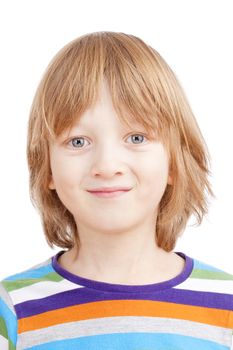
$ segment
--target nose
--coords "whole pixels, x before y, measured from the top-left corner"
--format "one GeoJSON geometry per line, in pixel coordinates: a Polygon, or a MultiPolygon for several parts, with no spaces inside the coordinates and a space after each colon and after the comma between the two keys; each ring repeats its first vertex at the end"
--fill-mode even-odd
{"type": "Polygon", "coordinates": [[[101,176],[105,178],[109,178],[117,174],[123,174],[125,171],[125,167],[123,159],[123,155],[122,152],[117,151],[116,146],[115,147],[111,146],[108,144],[96,150],[93,160],[91,170],[91,175],[94,176],[101,176]]]}

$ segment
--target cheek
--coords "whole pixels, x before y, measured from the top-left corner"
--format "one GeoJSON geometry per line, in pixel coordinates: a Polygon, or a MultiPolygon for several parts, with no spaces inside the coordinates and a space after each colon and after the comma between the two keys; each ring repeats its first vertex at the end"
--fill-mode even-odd
{"type": "Polygon", "coordinates": [[[67,209],[73,214],[74,214],[74,206],[78,203],[74,200],[78,198],[77,193],[77,189],[79,181],[74,171],[68,167],[61,166],[61,164],[56,164],[54,168],[54,174],[53,178],[55,187],[55,189],[60,200],[67,209]]]}
{"type": "Polygon", "coordinates": [[[166,188],[168,180],[168,165],[166,161],[162,158],[157,158],[157,160],[152,162],[152,161],[146,163],[141,170],[141,176],[147,188],[147,195],[150,195],[150,191],[152,192],[158,196],[162,196],[166,188]]]}
{"type": "Polygon", "coordinates": [[[141,172],[145,174],[145,176],[149,179],[154,179],[155,183],[157,179],[164,179],[168,177],[168,170],[169,172],[167,159],[161,155],[158,155],[154,157],[150,157],[143,159],[141,166],[141,172]]]}
{"type": "Polygon", "coordinates": [[[79,182],[79,178],[78,177],[79,173],[76,168],[75,166],[75,162],[68,162],[61,159],[53,159],[51,163],[52,175],[54,184],[58,192],[59,191],[66,191],[73,188],[79,182]]]}

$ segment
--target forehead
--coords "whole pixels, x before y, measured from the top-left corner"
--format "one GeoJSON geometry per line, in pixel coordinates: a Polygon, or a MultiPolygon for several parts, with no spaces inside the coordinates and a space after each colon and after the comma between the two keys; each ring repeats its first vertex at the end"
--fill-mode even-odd
{"type": "Polygon", "coordinates": [[[104,128],[105,127],[124,128],[133,128],[138,127],[143,128],[143,124],[136,120],[132,118],[127,120],[127,122],[121,119],[116,113],[112,114],[97,114],[93,115],[92,113],[87,113],[89,114],[85,114],[78,118],[75,122],[71,127],[72,129],[75,128],[75,129],[80,128],[95,128],[100,126],[104,128]]]}
{"type": "Polygon", "coordinates": [[[113,105],[110,99],[108,100],[103,100],[99,99],[95,105],[86,109],[83,113],[76,118],[70,128],[94,128],[100,126],[104,128],[105,127],[126,128],[143,127],[143,120],[138,120],[126,110],[123,113],[123,117],[118,114],[113,105]]]}
{"type": "Polygon", "coordinates": [[[122,126],[128,125],[133,123],[135,125],[139,125],[143,124],[138,121],[126,110],[123,110],[124,118],[120,117],[117,111],[114,106],[110,92],[108,86],[104,80],[101,86],[99,93],[98,98],[94,105],[87,108],[75,121],[74,126],[76,127],[80,126],[80,127],[88,125],[88,126],[101,124],[103,125],[113,124],[117,125],[122,126]]]}

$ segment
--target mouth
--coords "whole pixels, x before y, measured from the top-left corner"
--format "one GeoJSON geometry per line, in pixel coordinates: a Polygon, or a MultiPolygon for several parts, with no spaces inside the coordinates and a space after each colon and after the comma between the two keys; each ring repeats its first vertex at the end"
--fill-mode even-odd
{"type": "Polygon", "coordinates": [[[104,186],[106,187],[98,187],[87,190],[90,192],[106,192],[123,191],[127,191],[131,189],[130,187],[124,186],[114,186],[110,187],[104,186]]]}
{"type": "Polygon", "coordinates": [[[121,190],[115,190],[111,191],[107,190],[103,191],[104,190],[98,191],[87,191],[90,193],[95,196],[102,198],[112,198],[116,197],[121,196],[126,193],[130,191],[130,189],[125,190],[119,189],[121,190]]]}

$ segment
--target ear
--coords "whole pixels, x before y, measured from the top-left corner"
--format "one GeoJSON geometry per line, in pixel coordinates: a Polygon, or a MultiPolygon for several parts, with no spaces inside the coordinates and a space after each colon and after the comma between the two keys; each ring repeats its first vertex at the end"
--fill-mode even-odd
{"type": "Polygon", "coordinates": [[[51,179],[49,183],[49,189],[54,190],[52,189],[56,189],[55,188],[54,182],[52,176],[51,174],[51,179]]]}
{"type": "Polygon", "coordinates": [[[170,174],[168,177],[167,183],[170,185],[174,184],[173,183],[172,177],[170,174]]]}

